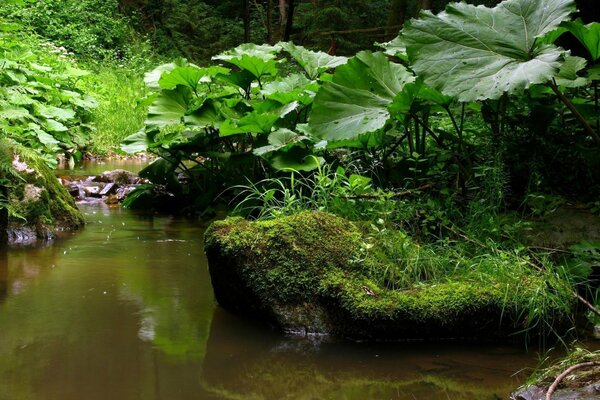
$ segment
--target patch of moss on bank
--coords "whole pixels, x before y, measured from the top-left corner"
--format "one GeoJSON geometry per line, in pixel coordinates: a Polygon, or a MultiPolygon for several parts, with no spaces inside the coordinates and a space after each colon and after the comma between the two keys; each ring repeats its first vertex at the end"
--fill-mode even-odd
{"type": "MultiPolygon", "coordinates": [[[[572,292],[569,285],[552,274],[535,270],[526,264],[510,257],[481,257],[477,260],[441,258],[453,264],[452,268],[441,268],[428,279],[415,279],[398,286],[385,284],[390,279],[378,279],[388,273],[393,263],[400,265],[397,275],[410,266],[410,260],[386,259],[377,248],[380,244],[363,234],[355,224],[327,213],[305,211],[292,216],[266,221],[250,222],[236,217],[214,223],[206,233],[205,239],[211,277],[217,299],[221,305],[234,311],[262,318],[287,331],[324,332],[357,338],[382,339],[482,337],[487,338],[505,337],[530,327],[541,331],[550,327],[557,329],[566,322],[573,306],[572,292]],[[378,257],[364,256],[366,244],[378,257]]],[[[397,245],[407,247],[404,241],[397,245]]]]}
{"type": "Polygon", "coordinates": [[[46,239],[52,237],[55,231],[72,230],[79,228],[84,224],[84,217],[77,207],[73,199],[47,166],[44,161],[33,152],[5,138],[0,144],[3,150],[3,167],[0,171],[0,175],[6,195],[6,202],[4,206],[8,209],[8,224],[5,229],[16,232],[25,229],[32,232],[39,238],[46,239]]]}

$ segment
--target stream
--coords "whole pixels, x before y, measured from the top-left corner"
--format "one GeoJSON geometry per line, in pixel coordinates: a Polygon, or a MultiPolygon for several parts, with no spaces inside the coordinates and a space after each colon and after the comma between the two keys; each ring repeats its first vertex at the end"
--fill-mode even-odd
{"type": "MultiPolygon", "coordinates": [[[[235,316],[218,307],[214,300],[202,244],[206,224],[173,217],[140,214],[129,210],[98,205],[80,205],[88,223],[83,231],[44,247],[4,249],[0,254],[0,400],[87,400],[266,399],[316,399],[487,400],[508,399],[509,393],[522,383],[528,373],[514,374],[538,363],[536,351],[525,352],[523,346],[444,343],[375,344],[328,340],[319,337],[289,338],[262,326],[235,316]]],[[[92,174],[116,167],[112,164],[85,171],[92,174]]],[[[115,166],[136,171],[137,164],[115,166]]]]}

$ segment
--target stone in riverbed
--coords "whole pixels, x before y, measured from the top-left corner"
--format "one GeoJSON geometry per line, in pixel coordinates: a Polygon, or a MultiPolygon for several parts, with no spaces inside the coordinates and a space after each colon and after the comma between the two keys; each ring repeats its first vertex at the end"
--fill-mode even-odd
{"type": "Polygon", "coordinates": [[[93,178],[94,183],[95,182],[114,183],[122,185],[127,185],[136,184],[140,183],[140,178],[136,174],[129,171],[124,170],[120,169],[115,169],[117,170],[107,171],[93,178]]]}

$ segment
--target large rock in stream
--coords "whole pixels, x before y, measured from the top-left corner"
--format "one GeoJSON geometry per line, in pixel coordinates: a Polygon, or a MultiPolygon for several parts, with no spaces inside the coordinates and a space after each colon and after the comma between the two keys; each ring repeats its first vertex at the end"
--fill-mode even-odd
{"type": "Polygon", "coordinates": [[[50,169],[41,158],[31,151],[15,143],[5,139],[0,141],[0,198],[3,202],[1,209],[0,222],[1,243],[16,244],[28,244],[41,240],[49,240],[54,238],[57,233],[67,231],[75,230],[84,225],[84,217],[67,191],[59,182],[50,169]]]}
{"type": "MultiPolygon", "coordinates": [[[[475,281],[467,277],[420,283],[394,290],[371,280],[373,264],[367,267],[363,261],[364,238],[356,224],[330,214],[319,212],[303,212],[292,216],[266,221],[250,222],[240,218],[231,218],[213,223],[205,234],[205,246],[214,293],[219,304],[229,310],[263,320],[283,331],[294,334],[330,334],[360,340],[465,339],[496,340],[516,337],[516,333],[521,331],[535,292],[548,288],[544,276],[535,276],[528,268],[510,275],[510,281],[497,281],[495,275],[475,281]]],[[[570,309],[548,309],[554,316],[557,330],[570,309]]]]}

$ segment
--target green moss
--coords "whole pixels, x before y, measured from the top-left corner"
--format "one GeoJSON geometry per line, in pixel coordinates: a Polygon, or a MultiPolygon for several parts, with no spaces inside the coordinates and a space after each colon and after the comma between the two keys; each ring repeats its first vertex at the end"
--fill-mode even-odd
{"type": "MultiPolygon", "coordinates": [[[[295,215],[267,221],[250,222],[237,217],[214,223],[206,233],[206,247],[217,298],[222,303],[237,308],[224,279],[236,280],[243,289],[245,298],[256,297],[257,310],[272,314],[280,325],[293,321],[303,321],[304,325],[310,324],[310,316],[281,316],[280,310],[285,309],[287,313],[311,311],[318,316],[320,327],[324,309],[330,320],[329,329],[343,335],[378,338],[410,335],[416,333],[429,336],[444,335],[455,337],[463,334],[488,332],[507,335],[531,326],[541,327],[540,320],[556,326],[568,316],[573,305],[570,285],[552,274],[538,271],[514,257],[502,255],[487,255],[472,259],[465,256],[455,259],[443,253],[437,261],[427,261],[427,274],[410,264],[420,261],[402,258],[424,250],[404,236],[386,244],[387,249],[375,251],[376,257],[365,255],[365,247],[371,249],[381,244],[372,244],[372,238],[362,234],[355,224],[330,214],[319,212],[302,212],[295,215]],[[399,277],[409,268],[412,279],[397,285],[389,285],[390,278],[381,279],[392,267],[399,277]],[[306,303],[321,306],[321,313],[306,307],[306,303]],[[436,262],[452,264],[437,267],[436,262]]],[[[429,248],[428,257],[436,256],[429,248]]]]}
{"type": "Polygon", "coordinates": [[[226,257],[234,259],[244,259],[250,261],[239,265],[239,272],[247,281],[252,283],[252,287],[262,300],[273,300],[285,303],[309,301],[313,300],[318,293],[319,282],[324,271],[334,268],[348,265],[359,247],[360,234],[353,224],[333,215],[319,212],[303,212],[292,216],[274,220],[251,223],[240,218],[233,218],[214,223],[206,234],[206,248],[217,246],[226,257]]]}
{"type": "Polygon", "coordinates": [[[84,224],[84,217],[77,207],[73,199],[47,166],[44,161],[33,152],[8,140],[4,140],[2,146],[8,148],[12,154],[12,161],[16,160],[17,167],[13,164],[11,173],[4,173],[2,178],[7,180],[9,208],[11,216],[11,225],[26,225],[34,227],[40,236],[45,236],[50,232],[56,229],[70,230],[78,228],[84,224]]]}

